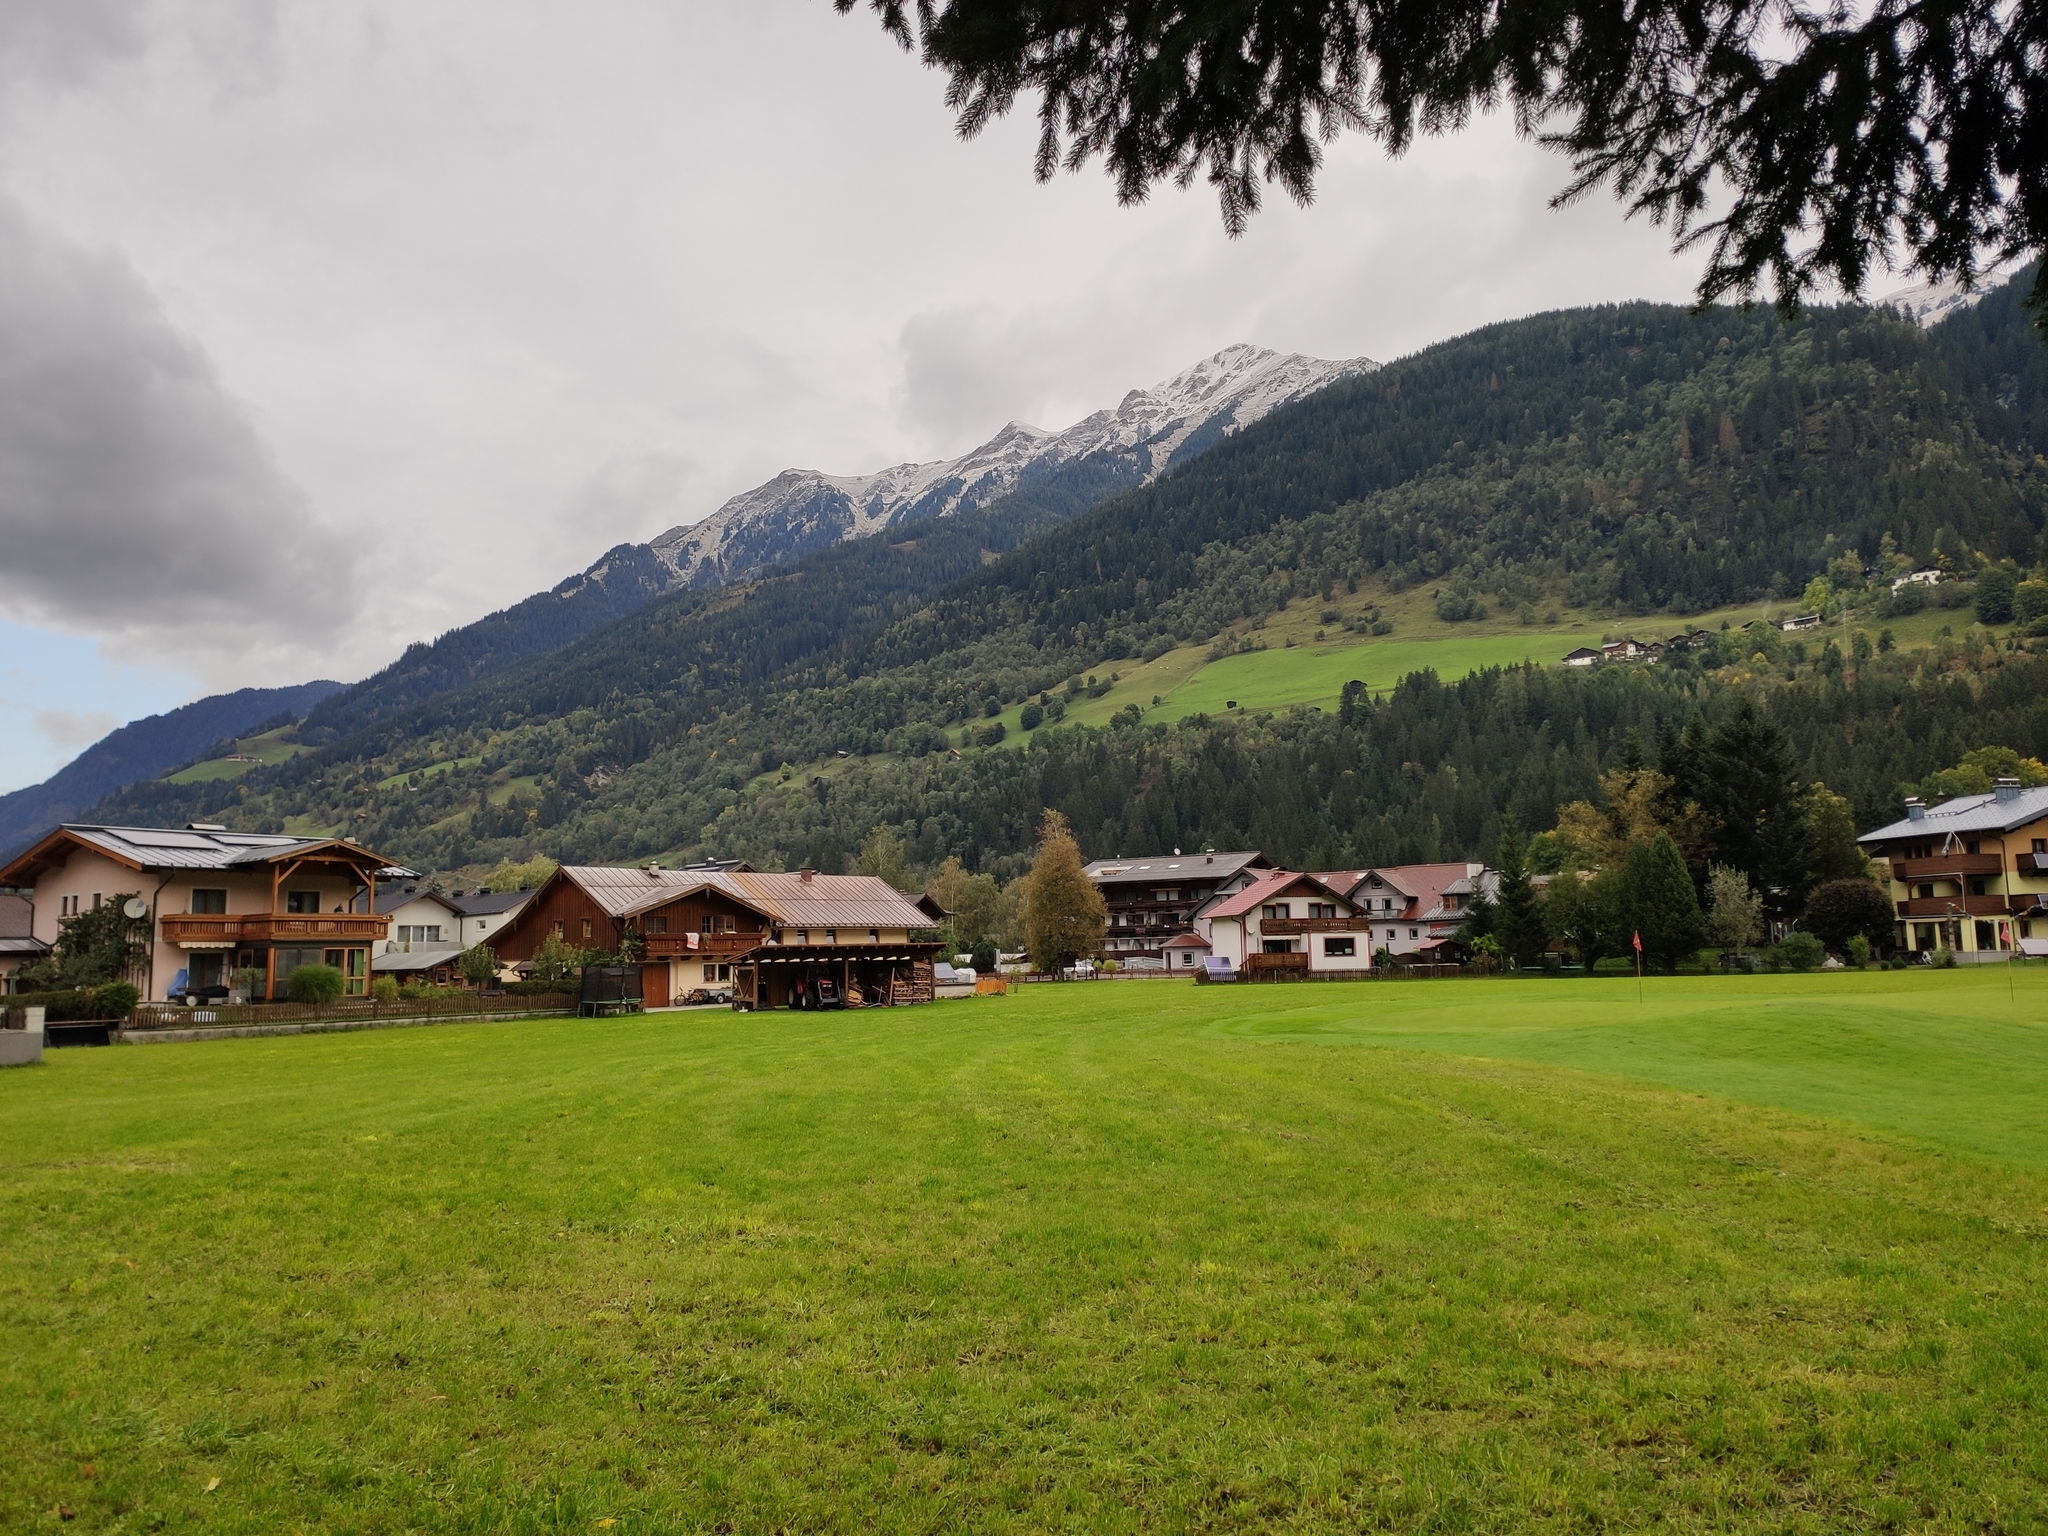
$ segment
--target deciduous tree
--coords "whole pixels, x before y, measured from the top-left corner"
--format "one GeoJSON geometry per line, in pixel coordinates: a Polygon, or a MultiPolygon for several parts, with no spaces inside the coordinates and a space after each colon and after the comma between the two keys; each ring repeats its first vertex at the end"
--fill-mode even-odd
{"type": "Polygon", "coordinates": [[[1024,902],[1025,939],[1036,970],[1057,971],[1080,959],[1101,953],[1107,921],[1106,903],[1099,889],[1086,876],[1080,851],[1065,817],[1049,807],[1044,813],[1036,857],[1028,879],[1024,902]]]}

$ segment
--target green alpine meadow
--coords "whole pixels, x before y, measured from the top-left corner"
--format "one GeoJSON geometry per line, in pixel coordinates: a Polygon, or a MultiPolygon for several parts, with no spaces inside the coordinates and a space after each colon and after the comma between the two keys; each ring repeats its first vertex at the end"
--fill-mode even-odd
{"type": "Polygon", "coordinates": [[[1413,981],[1270,987],[1151,982],[1048,984],[936,1007],[833,1015],[710,1011],[61,1052],[0,1082],[0,1525],[10,1530],[270,1532],[2040,1530],[2048,1516],[2048,971],[1990,966],[1948,971],[1413,981]]]}

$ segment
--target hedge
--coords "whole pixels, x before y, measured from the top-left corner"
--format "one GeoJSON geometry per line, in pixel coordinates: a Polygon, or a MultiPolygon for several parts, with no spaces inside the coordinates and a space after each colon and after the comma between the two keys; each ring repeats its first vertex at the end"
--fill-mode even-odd
{"type": "Polygon", "coordinates": [[[133,1012],[141,994],[127,982],[111,982],[98,987],[0,995],[0,1009],[9,1010],[44,1007],[46,1023],[83,1020],[123,1019],[133,1012]]]}

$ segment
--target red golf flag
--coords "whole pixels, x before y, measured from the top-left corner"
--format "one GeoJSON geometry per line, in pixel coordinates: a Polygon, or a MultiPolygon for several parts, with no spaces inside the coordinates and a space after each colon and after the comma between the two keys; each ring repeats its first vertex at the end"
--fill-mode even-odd
{"type": "Polygon", "coordinates": [[[1635,951],[1640,954],[1643,949],[1639,931],[1634,932],[1632,940],[1635,951]]]}

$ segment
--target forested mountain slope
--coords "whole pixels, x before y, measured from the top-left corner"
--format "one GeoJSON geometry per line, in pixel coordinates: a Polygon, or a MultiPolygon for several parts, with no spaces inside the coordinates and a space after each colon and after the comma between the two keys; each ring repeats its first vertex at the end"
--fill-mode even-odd
{"type": "MultiPolygon", "coordinates": [[[[394,856],[444,866],[534,849],[590,860],[699,850],[832,861],[858,821],[901,823],[919,854],[999,861],[1023,847],[1037,802],[1126,806],[1076,817],[1110,842],[1253,840],[1284,856],[1419,857],[1470,851],[1504,803],[1585,795],[1625,729],[1599,689],[1629,689],[1638,726],[1711,708],[1730,690],[1820,689],[1810,706],[1863,722],[1855,799],[1866,810],[1992,716],[1952,690],[2017,689],[1996,719],[2030,731],[2031,660],[1922,675],[1919,660],[1865,664],[1904,690],[1895,708],[1941,698],[1946,731],[1909,738],[1861,715],[1872,689],[1814,664],[1743,678],[1660,669],[1630,684],[1516,673],[1449,686],[1418,683],[1353,718],[1042,732],[1031,748],[945,757],[961,722],[1125,657],[1236,636],[1300,597],[1342,605],[1415,585],[1533,608],[1568,599],[1622,617],[1798,592],[1831,561],[1873,562],[1886,545],[1914,560],[2039,562],[2048,472],[2033,446],[2041,399],[2024,316],[1998,296],[1928,334],[1879,311],[1824,309],[1789,327],[1772,314],[1613,305],[1489,327],[1283,409],[1156,482],[1067,521],[945,519],[842,547],[723,593],[664,599],[590,637],[222,790],[146,787],[128,805],[275,824],[289,814],[353,831],[394,856]],[[1257,782],[1262,822],[1187,793],[1159,789],[1204,756],[1231,782],[1257,782]],[[1515,700],[1517,729],[1487,739],[1470,714],[1487,687],[1515,700]],[[1428,720],[1410,739],[1373,735],[1402,708],[1428,720]],[[838,763],[837,753],[864,761],[779,782],[783,764],[838,763]],[[1270,766],[1299,751],[1308,769],[1276,779],[1270,766]]],[[[1817,763],[1833,749],[1815,738],[1800,749],[1817,763]]]]}

